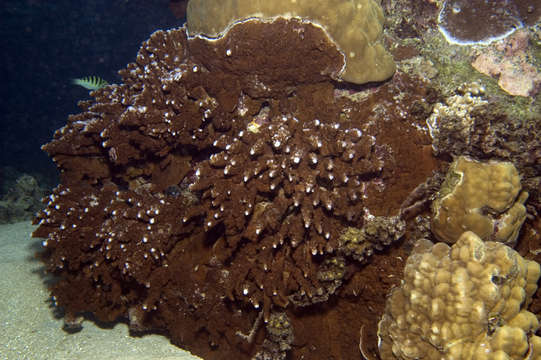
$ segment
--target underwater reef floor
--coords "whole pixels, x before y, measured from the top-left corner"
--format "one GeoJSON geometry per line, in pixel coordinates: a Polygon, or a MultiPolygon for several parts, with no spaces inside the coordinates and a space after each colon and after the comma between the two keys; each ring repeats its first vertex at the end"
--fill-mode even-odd
{"type": "Polygon", "coordinates": [[[150,334],[143,337],[129,336],[128,325],[121,323],[106,326],[89,321],[85,322],[84,330],[77,333],[69,333],[62,330],[63,319],[55,314],[50,304],[50,297],[47,278],[43,277],[43,264],[34,257],[35,252],[41,248],[40,239],[29,239],[30,233],[36,228],[28,222],[20,222],[13,224],[0,225],[0,269],[2,273],[0,280],[0,324],[4,339],[0,345],[0,358],[5,360],[26,359],[41,360],[52,359],[61,360],[65,359],[138,360],[160,359],[165,360],[194,360],[198,358],[172,345],[166,337],[150,334]]]}

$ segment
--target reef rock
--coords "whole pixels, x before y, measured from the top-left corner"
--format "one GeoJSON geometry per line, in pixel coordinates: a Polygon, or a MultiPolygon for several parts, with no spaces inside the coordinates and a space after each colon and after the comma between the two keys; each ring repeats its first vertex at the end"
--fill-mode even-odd
{"type": "Polygon", "coordinates": [[[29,220],[33,218],[37,212],[43,208],[41,198],[45,195],[46,191],[40,187],[37,181],[34,177],[25,174],[18,177],[12,187],[8,190],[7,194],[0,198],[0,223],[12,223],[20,221],[29,220]]]}
{"type": "Polygon", "coordinates": [[[447,149],[453,146],[456,154],[461,154],[472,141],[471,136],[474,120],[471,114],[477,109],[488,103],[484,96],[485,90],[483,86],[477,83],[470,83],[460,87],[456,91],[456,93],[446,99],[444,103],[436,103],[430,116],[427,120],[427,124],[431,136],[433,140],[432,146],[435,153],[440,155],[441,149],[447,149]]]}
{"type": "Polygon", "coordinates": [[[343,255],[352,257],[360,262],[364,261],[376,250],[381,250],[386,246],[402,237],[405,231],[405,221],[398,216],[388,217],[381,217],[367,216],[362,229],[348,228],[340,235],[339,242],[338,253],[343,255]]]}

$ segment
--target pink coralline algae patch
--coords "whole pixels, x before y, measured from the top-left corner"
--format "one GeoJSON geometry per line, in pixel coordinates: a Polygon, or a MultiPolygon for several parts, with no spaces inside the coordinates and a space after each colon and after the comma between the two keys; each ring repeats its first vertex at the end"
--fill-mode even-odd
{"type": "Polygon", "coordinates": [[[517,96],[534,96],[541,89],[541,75],[535,66],[528,62],[527,47],[528,49],[528,32],[520,30],[506,39],[499,42],[490,48],[484,49],[482,53],[476,57],[471,65],[478,71],[492,77],[498,78],[498,84],[503,90],[512,95],[517,96]]]}

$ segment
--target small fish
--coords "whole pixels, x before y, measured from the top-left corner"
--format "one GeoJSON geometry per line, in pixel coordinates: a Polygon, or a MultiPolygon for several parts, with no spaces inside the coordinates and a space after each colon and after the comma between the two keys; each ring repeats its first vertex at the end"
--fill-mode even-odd
{"type": "Polygon", "coordinates": [[[72,83],[76,85],[78,85],[85,88],[85,89],[92,90],[96,90],[110,84],[107,81],[97,76],[88,76],[88,77],[72,79],[72,83]]]}

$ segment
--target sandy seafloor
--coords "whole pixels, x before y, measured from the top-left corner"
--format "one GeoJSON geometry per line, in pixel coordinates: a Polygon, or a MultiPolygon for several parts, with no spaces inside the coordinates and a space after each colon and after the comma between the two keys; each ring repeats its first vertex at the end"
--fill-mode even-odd
{"type": "Polygon", "coordinates": [[[153,359],[168,360],[187,360],[200,359],[170,344],[168,338],[158,335],[146,335],[142,337],[129,336],[127,324],[120,323],[111,328],[101,328],[91,321],[84,321],[82,330],[76,333],[70,334],[62,330],[63,320],[55,316],[45,281],[43,264],[34,258],[34,253],[41,248],[41,240],[29,237],[34,227],[28,221],[15,224],[0,225],[0,360],[46,360],[81,359],[104,360],[149,360],[153,359]]]}

